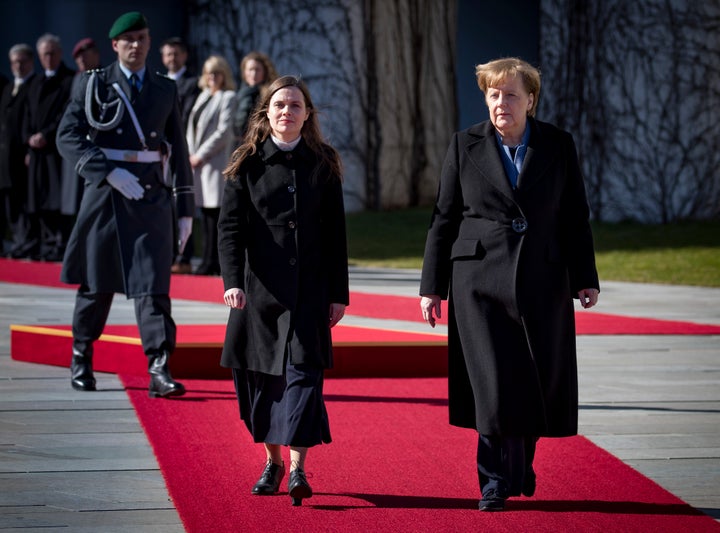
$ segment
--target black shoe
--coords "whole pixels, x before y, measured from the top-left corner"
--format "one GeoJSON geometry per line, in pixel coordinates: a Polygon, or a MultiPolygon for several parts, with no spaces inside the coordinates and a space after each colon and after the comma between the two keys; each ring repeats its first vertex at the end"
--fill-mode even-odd
{"type": "Polygon", "coordinates": [[[312,489],[307,481],[305,473],[302,469],[298,468],[290,472],[288,486],[289,494],[292,499],[292,506],[298,506],[302,505],[302,499],[308,498],[312,497],[312,489]]]}
{"type": "Polygon", "coordinates": [[[96,391],[96,381],[93,374],[92,361],[92,352],[90,348],[84,352],[73,348],[71,364],[71,384],[73,389],[81,391],[96,391]]]}
{"type": "Polygon", "coordinates": [[[180,396],[186,393],[185,387],[171,377],[168,366],[169,353],[162,352],[156,355],[149,356],[149,373],[151,377],[149,387],[149,396],[153,398],[161,397],[180,396]]]}
{"type": "Polygon", "coordinates": [[[278,492],[280,484],[285,474],[285,469],[284,465],[278,465],[269,460],[268,460],[264,469],[259,479],[251,491],[253,495],[272,495],[278,492]]]}
{"type": "Polygon", "coordinates": [[[501,495],[500,492],[495,489],[490,489],[484,493],[479,503],[479,510],[492,512],[493,511],[500,511],[504,510],[506,498],[501,495]]]}
{"type": "Polygon", "coordinates": [[[522,495],[527,497],[531,497],[534,495],[536,488],[536,474],[532,468],[525,472],[525,474],[521,491],[522,495]]]}

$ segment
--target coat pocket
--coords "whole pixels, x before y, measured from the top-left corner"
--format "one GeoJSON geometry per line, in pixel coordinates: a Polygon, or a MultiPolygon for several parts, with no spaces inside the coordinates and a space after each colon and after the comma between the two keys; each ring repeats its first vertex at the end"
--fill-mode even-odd
{"type": "Polygon", "coordinates": [[[486,255],[486,251],[482,245],[480,240],[474,239],[458,239],[452,245],[450,258],[451,260],[475,258],[476,259],[481,259],[486,255]]]}

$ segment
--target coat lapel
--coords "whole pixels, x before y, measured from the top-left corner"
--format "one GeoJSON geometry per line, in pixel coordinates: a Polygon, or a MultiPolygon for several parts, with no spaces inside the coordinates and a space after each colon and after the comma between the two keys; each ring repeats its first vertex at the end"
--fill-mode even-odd
{"type": "Polygon", "coordinates": [[[498,150],[492,122],[488,121],[472,127],[468,130],[468,134],[477,140],[471,141],[466,145],[465,150],[468,157],[475,167],[477,171],[482,177],[510,199],[513,199],[513,191],[505,172],[498,150]]]}
{"type": "Polygon", "coordinates": [[[543,176],[555,157],[554,154],[558,151],[547,145],[547,137],[542,135],[539,124],[534,119],[529,118],[531,129],[530,139],[528,143],[528,147],[523,166],[519,175],[517,185],[518,189],[522,191],[528,190],[538,182],[543,176]]]}

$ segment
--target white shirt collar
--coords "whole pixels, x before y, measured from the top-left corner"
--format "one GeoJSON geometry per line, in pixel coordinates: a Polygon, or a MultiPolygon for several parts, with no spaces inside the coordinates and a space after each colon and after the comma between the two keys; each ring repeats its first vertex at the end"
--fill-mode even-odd
{"type": "Polygon", "coordinates": [[[186,72],[187,68],[188,67],[184,66],[183,67],[174,73],[172,73],[168,72],[167,76],[176,81],[182,77],[185,72],[186,72]]]}
{"type": "Polygon", "coordinates": [[[146,70],[145,66],[139,70],[135,72],[132,71],[123,65],[122,63],[118,62],[119,67],[125,76],[128,80],[133,73],[137,75],[141,83],[144,81],[146,70]]]}
{"type": "Polygon", "coordinates": [[[281,151],[292,151],[299,143],[301,139],[301,136],[294,140],[289,142],[282,141],[273,135],[271,134],[272,140],[281,151]]]}

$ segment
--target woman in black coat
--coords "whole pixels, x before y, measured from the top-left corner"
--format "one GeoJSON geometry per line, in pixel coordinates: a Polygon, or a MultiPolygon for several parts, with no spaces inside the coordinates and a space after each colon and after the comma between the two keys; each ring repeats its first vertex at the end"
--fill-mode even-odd
{"type": "Polygon", "coordinates": [[[251,118],[245,141],[234,153],[228,168],[218,228],[221,272],[226,290],[223,300],[231,307],[221,365],[232,368],[241,416],[256,442],[265,444],[266,463],[260,478],[252,490],[253,495],[275,495],[285,472],[281,446],[290,446],[290,469],[288,490],[295,506],[313,494],[303,471],[308,447],[331,442],[328,419],[322,394],[324,369],[332,367],[331,329],[342,317],[349,300],[347,253],[340,159],[336,151],[322,140],[315,109],[305,84],[291,75],[273,81],[251,118]]]}
{"type": "Polygon", "coordinates": [[[508,496],[534,494],[536,480],[532,465],[537,438],[570,436],[577,433],[577,376],[573,296],[587,309],[597,303],[599,290],[586,195],[572,135],[533,118],[540,91],[540,73],[533,67],[520,59],[508,58],[477,66],[476,75],[489,109],[490,119],[454,135],[442,170],[437,199],[427,237],[420,290],[422,316],[432,327],[440,313],[440,300],[449,297],[449,405],[451,425],[476,429],[479,434],[477,462],[482,494],[480,510],[502,510],[508,496]]]}

